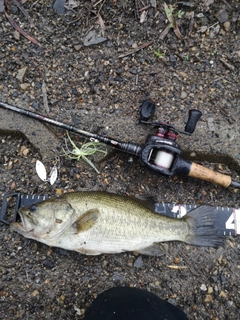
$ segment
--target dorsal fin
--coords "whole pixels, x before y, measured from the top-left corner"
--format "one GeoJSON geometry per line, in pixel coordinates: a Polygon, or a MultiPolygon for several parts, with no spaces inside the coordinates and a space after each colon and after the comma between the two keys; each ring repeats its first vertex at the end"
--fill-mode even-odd
{"type": "Polygon", "coordinates": [[[156,200],[154,196],[147,196],[139,195],[135,195],[135,198],[139,201],[144,205],[152,210],[156,211],[155,210],[155,206],[156,200]]]}

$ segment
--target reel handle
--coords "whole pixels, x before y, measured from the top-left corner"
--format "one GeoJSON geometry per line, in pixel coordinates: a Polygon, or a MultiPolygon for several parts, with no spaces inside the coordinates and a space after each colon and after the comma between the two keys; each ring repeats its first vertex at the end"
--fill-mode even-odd
{"type": "Polygon", "coordinates": [[[224,174],[222,174],[218,172],[216,172],[210,169],[200,165],[193,162],[192,161],[190,168],[190,172],[189,170],[188,176],[210,182],[218,184],[224,187],[228,187],[230,186],[232,182],[231,177],[224,174]]]}
{"type": "Polygon", "coordinates": [[[185,132],[190,133],[188,134],[192,134],[195,131],[196,125],[198,121],[202,115],[202,113],[198,110],[194,109],[190,109],[192,110],[189,110],[189,115],[187,123],[185,127],[185,132]]]}

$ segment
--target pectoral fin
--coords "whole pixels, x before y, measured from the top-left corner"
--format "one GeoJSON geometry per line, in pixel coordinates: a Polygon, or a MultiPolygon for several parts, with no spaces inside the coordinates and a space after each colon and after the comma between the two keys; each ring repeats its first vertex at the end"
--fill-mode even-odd
{"type": "Polygon", "coordinates": [[[93,227],[95,223],[96,223],[100,213],[98,209],[91,209],[87,211],[83,214],[83,215],[79,217],[77,221],[75,223],[78,234],[80,232],[86,231],[93,227]]]}
{"type": "Polygon", "coordinates": [[[140,254],[151,256],[161,256],[165,254],[160,248],[159,244],[154,244],[150,246],[136,251],[134,251],[140,254]]]}

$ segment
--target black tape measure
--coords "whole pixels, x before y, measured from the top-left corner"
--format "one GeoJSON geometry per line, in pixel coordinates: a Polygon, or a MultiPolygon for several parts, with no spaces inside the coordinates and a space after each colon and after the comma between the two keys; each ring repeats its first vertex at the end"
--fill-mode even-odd
{"type": "MultiPolygon", "coordinates": [[[[18,214],[18,209],[22,207],[26,207],[31,205],[45,200],[50,197],[46,196],[48,195],[43,196],[33,195],[26,195],[19,193],[12,193],[4,196],[0,213],[0,222],[5,224],[9,224],[12,222],[21,220],[18,214]],[[12,203],[15,199],[15,205],[12,203]],[[11,209],[10,207],[11,202],[11,209]]],[[[240,234],[240,209],[225,207],[216,207],[218,214],[215,226],[219,233],[225,236],[236,236],[240,234]]],[[[197,207],[197,205],[188,205],[169,203],[155,203],[155,212],[167,216],[174,218],[182,218],[186,214],[193,209],[197,207]]]]}
{"type": "MultiPolygon", "coordinates": [[[[227,236],[236,236],[240,234],[240,209],[225,207],[214,207],[218,213],[215,226],[217,230],[219,230],[220,234],[227,236]]],[[[186,214],[193,209],[197,207],[197,205],[188,205],[168,203],[155,203],[155,212],[174,218],[182,218],[186,214]]]]}

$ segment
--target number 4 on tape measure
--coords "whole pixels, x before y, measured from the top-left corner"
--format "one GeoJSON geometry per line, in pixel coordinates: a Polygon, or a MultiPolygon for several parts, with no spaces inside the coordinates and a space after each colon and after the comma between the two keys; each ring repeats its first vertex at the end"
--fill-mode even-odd
{"type": "Polygon", "coordinates": [[[236,235],[240,233],[240,221],[239,217],[240,213],[240,209],[233,209],[233,213],[230,216],[226,222],[225,226],[227,230],[228,229],[234,229],[236,235]]]}

